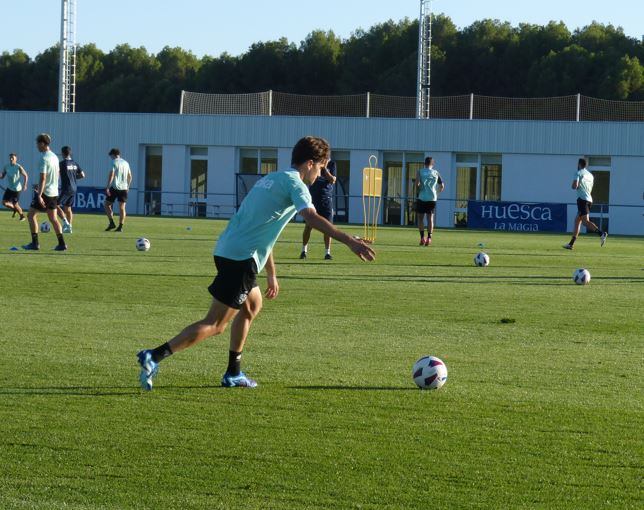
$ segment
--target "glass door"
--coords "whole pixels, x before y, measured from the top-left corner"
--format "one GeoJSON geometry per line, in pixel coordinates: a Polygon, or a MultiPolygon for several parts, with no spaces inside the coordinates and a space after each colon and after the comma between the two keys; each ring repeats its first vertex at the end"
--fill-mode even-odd
{"type": "Polygon", "coordinates": [[[144,211],[146,215],[161,215],[162,166],[162,146],[147,146],[145,149],[145,172],[144,211]]]}
{"type": "Polygon", "coordinates": [[[383,188],[382,192],[383,224],[392,225],[400,225],[401,221],[403,198],[402,194],[403,174],[403,162],[402,154],[396,153],[385,153],[383,169],[383,188]]]}

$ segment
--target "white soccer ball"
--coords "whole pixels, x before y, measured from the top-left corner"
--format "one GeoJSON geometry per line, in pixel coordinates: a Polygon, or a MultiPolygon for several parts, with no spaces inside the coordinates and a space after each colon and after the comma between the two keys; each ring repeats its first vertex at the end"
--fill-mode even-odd
{"type": "Polygon", "coordinates": [[[40,226],[40,230],[42,233],[46,233],[50,232],[51,228],[50,224],[46,221],[43,221],[40,226]]]}
{"type": "Polygon", "coordinates": [[[479,267],[485,267],[489,265],[490,260],[489,256],[485,253],[484,252],[480,252],[475,255],[474,260],[474,264],[479,267]]]}
{"type": "Polygon", "coordinates": [[[585,285],[589,283],[591,279],[590,273],[587,269],[581,268],[574,271],[573,276],[573,281],[578,285],[585,285]]]}
{"type": "Polygon", "coordinates": [[[141,237],[136,240],[136,244],[135,245],[137,250],[142,251],[148,251],[150,248],[150,242],[148,239],[141,237]]]}
{"type": "Polygon", "coordinates": [[[413,367],[412,374],[413,379],[417,386],[422,389],[438,389],[443,386],[447,379],[448,372],[445,364],[439,358],[432,356],[425,356],[416,361],[413,367]]]}

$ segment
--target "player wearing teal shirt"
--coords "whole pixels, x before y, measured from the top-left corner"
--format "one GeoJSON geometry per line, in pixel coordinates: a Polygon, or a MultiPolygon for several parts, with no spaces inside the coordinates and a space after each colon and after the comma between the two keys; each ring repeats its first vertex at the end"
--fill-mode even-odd
{"type": "Polygon", "coordinates": [[[430,157],[425,157],[425,167],[417,171],[416,180],[416,186],[418,193],[416,204],[417,221],[420,235],[420,246],[429,246],[432,242],[432,237],[434,225],[434,219],[436,203],[438,199],[438,194],[444,190],[445,186],[441,176],[439,172],[433,168],[434,160],[430,157]],[[425,216],[427,216],[428,235],[425,239],[424,230],[424,222],[425,216]]]}
{"type": "Polygon", "coordinates": [[[38,212],[46,212],[58,239],[58,244],[54,249],[58,251],[65,251],[67,247],[64,240],[61,226],[57,218],[58,194],[59,161],[56,155],[50,150],[51,138],[48,134],[42,133],[37,136],[36,141],[38,151],[42,154],[39,166],[40,179],[28,214],[31,235],[32,239],[31,243],[23,246],[25,250],[40,250],[38,235],[39,230],[38,217],[38,212]]]}
{"type": "Polygon", "coordinates": [[[277,298],[279,287],[273,255],[273,246],[286,225],[298,211],[309,225],[346,245],[362,260],[371,262],[375,257],[374,251],[362,241],[339,230],[315,212],[307,186],[314,182],[329,160],[330,150],[328,142],[317,137],[306,137],[299,140],[293,149],[291,161],[292,169],[268,175],[257,182],[220,236],[213,252],[217,274],[208,289],[214,299],[204,319],[188,326],[172,339],[156,348],[140,351],[137,356],[140,367],[140,382],[143,389],[150,390],[161,360],[224,331],[228,323],[232,321],[230,338],[228,367],[221,380],[223,387],[254,387],[258,384],[241,372],[241,356],[251,324],[262,308],[262,296],[257,283],[257,274],[265,267],[267,274],[267,289],[264,295],[269,299],[277,298]]]}
{"type": "Polygon", "coordinates": [[[258,273],[263,269],[277,239],[284,228],[297,212],[307,208],[313,208],[312,200],[309,190],[300,177],[298,171],[292,169],[288,171],[276,172],[268,175],[256,183],[242,203],[237,214],[231,219],[227,227],[217,240],[213,255],[235,260],[243,260],[251,258],[256,262],[258,273]],[[270,220],[266,221],[266,215],[270,215],[270,220]]]}
{"type": "Polygon", "coordinates": [[[28,179],[28,175],[24,168],[17,162],[17,155],[12,152],[9,156],[10,163],[6,165],[0,175],[0,179],[7,178],[7,187],[3,195],[2,202],[5,207],[13,211],[13,217],[17,212],[19,215],[19,220],[22,221],[26,218],[19,203],[19,199],[21,191],[27,188],[28,179]],[[24,177],[24,186],[21,182],[21,177],[24,177]]]}
{"type": "Polygon", "coordinates": [[[119,148],[112,148],[108,154],[113,161],[112,167],[108,175],[108,179],[106,189],[106,198],[104,208],[109,221],[108,227],[104,230],[108,231],[113,229],[117,232],[122,232],[126,216],[126,204],[128,196],[128,192],[132,178],[132,173],[128,162],[121,158],[121,154],[119,148]],[[119,225],[117,227],[113,219],[113,204],[118,199],[119,203],[119,225]]]}
{"type": "Polygon", "coordinates": [[[572,189],[577,191],[577,204],[578,212],[576,217],[571,240],[568,244],[562,246],[566,249],[572,250],[580,232],[582,222],[586,227],[588,232],[597,233],[600,237],[600,246],[604,246],[608,233],[602,231],[597,225],[590,221],[589,216],[592,204],[592,191],[594,180],[594,176],[586,169],[587,163],[584,158],[580,158],[578,162],[578,169],[572,183],[572,189]]]}

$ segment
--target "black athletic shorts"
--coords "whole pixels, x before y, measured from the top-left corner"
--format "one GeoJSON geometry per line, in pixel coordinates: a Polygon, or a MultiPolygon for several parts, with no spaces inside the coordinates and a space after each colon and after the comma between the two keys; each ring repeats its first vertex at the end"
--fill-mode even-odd
{"type": "Polygon", "coordinates": [[[37,194],[34,194],[33,200],[31,204],[31,208],[41,212],[45,212],[49,209],[50,210],[56,210],[58,205],[58,197],[56,196],[51,197],[43,194],[42,197],[44,204],[44,206],[41,205],[37,198],[37,194]]]}
{"type": "Polygon", "coordinates": [[[587,201],[580,198],[578,198],[577,201],[578,215],[580,216],[584,216],[590,214],[590,210],[592,205],[592,202],[587,201]]]}
{"type": "Polygon", "coordinates": [[[254,259],[251,258],[239,261],[217,256],[214,259],[217,270],[217,274],[208,289],[210,293],[215,299],[232,308],[236,309],[240,309],[242,304],[246,301],[248,295],[253,288],[258,286],[257,281],[257,266],[254,259]]]}
{"type": "Polygon", "coordinates": [[[69,206],[69,207],[73,206],[74,196],[75,196],[75,192],[65,192],[60,195],[58,202],[61,207],[69,206]]]}
{"type": "Polygon", "coordinates": [[[313,197],[313,204],[318,214],[326,219],[330,222],[333,222],[333,202],[332,198],[323,198],[313,197]]]}
{"type": "Polygon", "coordinates": [[[416,203],[416,212],[419,214],[430,214],[434,212],[436,205],[436,201],[423,201],[417,198],[416,203]]]}
{"type": "Polygon", "coordinates": [[[106,202],[113,203],[118,199],[122,203],[126,203],[128,196],[128,190],[118,190],[114,188],[109,188],[110,195],[106,197],[106,202]]]}
{"type": "Polygon", "coordinates": [[[14,204],[18,202],[19,198],[20,192],[9,189],[6,189],[3,196],[3,202],[10,202],[14,204]]]}

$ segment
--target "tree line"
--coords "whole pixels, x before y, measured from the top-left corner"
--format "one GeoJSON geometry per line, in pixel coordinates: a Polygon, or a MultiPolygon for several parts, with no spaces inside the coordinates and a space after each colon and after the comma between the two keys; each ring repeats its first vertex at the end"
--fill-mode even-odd
{"type": "MultiPolygon", "coordinates": [[[[367,30],[358,29],[344,41],[331,31],[314,30],[298,45],[285,39],[256,43],[238,57],[223,52],[219,57],[206,56],[198,59],[192,52],[176,47],[165,47],[157,55],[122,43],[106,54],[91,43],[77,48],[77,111],[154,112],[178,112],[181,89],[209,93],[246,93],[270,90],[304,94],[339,95],[369,92],[389,95],[416,96],[418,21],[406,19],[377,24],[367,30]]],[[[644,100],[644,41],[626,36],[621,28],[596,22],[571,32],[563,22],[551,22],[546,25],[522,24],[516,27],[506,22],[486,19],[459,30],[447,15],[436,15],[433,21],[432,57],[432,96],[470,94],[515,97],[544,97],[577,94],[616,100],[644,100]]],[[[0,57],[0,109],[33,110],[57,110],[59,47],[54,45],[32,59],[22,50],[4,51],[0,57]]]]}

